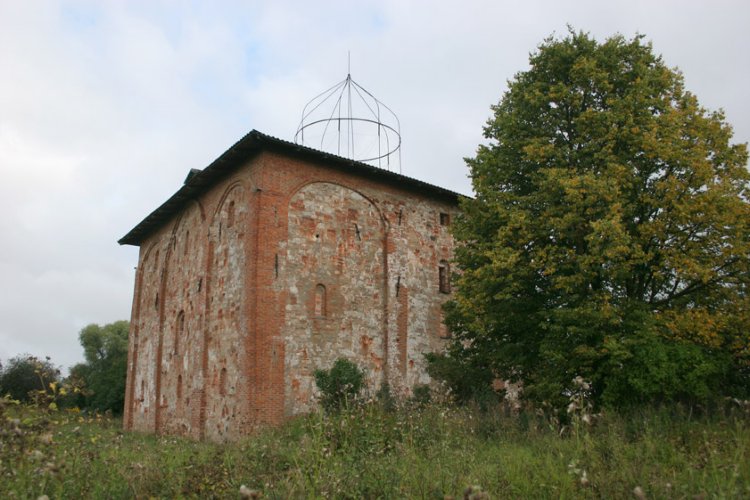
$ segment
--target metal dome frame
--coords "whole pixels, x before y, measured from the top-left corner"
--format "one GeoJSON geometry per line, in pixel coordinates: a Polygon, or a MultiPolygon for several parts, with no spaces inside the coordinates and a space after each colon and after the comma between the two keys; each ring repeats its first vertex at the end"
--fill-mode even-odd
{"type": "Polygon", "coordinates": [[[319,149],[324,150],[324,142],[329,134],[336,134],[336,154],[360,162],[373,163],[382,168],[384,163],[387,170],[391,170],[392,160],[398,160],[398,172],[402,171],[400,158],[401,142],[400,121],[392,110],[351,78],[349,72],[345,79],[317,95],[304,106],[301,118],[294,137],[294,143],[305,145],[305,131],[314,128],[318,130],[322,129],[319,149]],[[355,137],[354,128],[355,123],[368,124],[377,128],[377,154],[364,157],[357,157],[355,146],[355,137]],[[370,116],[353,116],[354,102],[360,102],[359,107],[368,110],[370,116]],[[342,155],[342,136],[346,139],[346,152],[342,155]],[[330,112],[324,113],[326,102],[330,107],[330,112]],[[335,123],[335,131],[330,130],[335,123]]]}

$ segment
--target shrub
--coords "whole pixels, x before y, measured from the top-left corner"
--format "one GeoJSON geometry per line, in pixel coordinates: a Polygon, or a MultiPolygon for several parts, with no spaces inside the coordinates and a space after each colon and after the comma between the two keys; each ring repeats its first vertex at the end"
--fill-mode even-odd
{"type": "Polygon", "coordinates": [[[39,391],[49,391],[49,384],[58,382],[60,378],[60,370],[53,365],[49,358],[42,360],[30,355],[19,355],[9,360],[6,366],[0,368],[0,396],[8,394],[13,400],[24,401],[32,401],[39,391]]]}
{"type": "Polygon", "coordinates": [[[427,368],[428,373],[432,378],[444,382],[450,390],[451,396],[455,402],[461,404],[474,403],[484,408],[498,402],[500,396],[492,389],[492,382],[495,377],[489,367],[472,359],[462,358],[440,353],[429,353],[424,356],[428,363],[427,368]]]}
{"type": "Polygon", "coordinates": [[[428,405],[432,401],[432,396],[430,386],[425,384],[419,384],[414,386],[412,391],[413,395],[411,401],[419,407],[423,407],[428,405]]]}
{"type": "Polygon", "coordinates": [[[324,409],[329,412],[338,410],[350,403],[356,401],[363,387],[364,381],[364,372],[354,363],[344,358],[339,358],[335,362],[332,368],[328,370],[316,370],[314,374],[316,384],[321,393],[320,401],[324,409]]]}

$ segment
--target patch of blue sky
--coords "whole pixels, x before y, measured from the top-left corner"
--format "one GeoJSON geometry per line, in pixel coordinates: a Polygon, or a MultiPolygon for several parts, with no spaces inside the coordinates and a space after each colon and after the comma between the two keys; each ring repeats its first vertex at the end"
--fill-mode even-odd
{"type": "Polygon", "coordinates": [[[64,2],[60,7],[60,16],[64,26],[74,32],[88,31],[97,26],[102,16],[101,10],[95,4],[82,3],[64,2]]]}
{"type": "Polygon", "coordinates": [[[384,17],[381,11],[376,10],[372,12],[369,18],[371,27],[374,32],[381,32],[386,29],[387,25],[386,19],[384,17]]]}
{"type": "Polygon", "coordinates": [[[260,44],[256,44],[249,42],[243,47],[244,60],[238,63],[242,66],[242,71],[241,73],[244,80],[244,83],[250,86],[257,86],[260,81],[260,77],[266,67],[266,62],[260,44]]]}
{"type": "Polygon", "coordinates": [[[234,83],[244,84],[244,82],[229,82],[210,71],[205,71],[193,74],[188,85],[193,98],[203,107],[211,110],[225,117],[224,119],[229,121],[242,120],[244,106],[238,106],[241,97],[238,92],[238,86],[234,83]]]}

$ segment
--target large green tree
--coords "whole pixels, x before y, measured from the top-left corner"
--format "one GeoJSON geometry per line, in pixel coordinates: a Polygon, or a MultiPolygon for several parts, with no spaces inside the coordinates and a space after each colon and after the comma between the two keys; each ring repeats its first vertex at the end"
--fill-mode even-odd
{"type": "Polygon", "coordinates": [[[78,403],[86,407],[103,411],[110,410],[116,413],[122,413],[124,404],[128,346],[129,321],[118,321],[102,326],[92,323],[80,330],[79,339],[84,350],[85,362],[72,367],[70,376],[79,381],[83,381],[85,396],[79,397],[78,403]]]}
{"type": "Polygon", "coordinates": [[[666,400],[703,401],[715,395],[738,394],[748,390],[750,311],[748,295],[750,240],[750,217],[746,144],[731,144],[732,131],[721,112],[707,112],[685,88],[681,73],[666,66],[640,35],[630,40],[618,35],[599,43],[587,34],[570,31],[565,38],[547,38],[530,58],[530,68],[514,77],[483,131],[490,143],[479,147],[476,157],[468,160],[476,198],[463,201],[463,215],[453,227],[457,241],[458,291],[447,309],[447,321],[455,336],[448,355],[456,362],[487,368],[494,376],[523,381],[526,398],[561,403],[578,375],[592,382],[591,395],[599,402],[616,406],[666,400]]]}

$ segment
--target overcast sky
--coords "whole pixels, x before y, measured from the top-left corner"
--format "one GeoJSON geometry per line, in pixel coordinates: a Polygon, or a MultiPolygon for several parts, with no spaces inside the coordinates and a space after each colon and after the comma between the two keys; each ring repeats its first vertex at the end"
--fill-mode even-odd
{"type": "Polygon", "coordinates": [[[138,251],[134,246],[118,246],[117,240],[179,188],[189,168],[203,168],[252,128],[291,141],[306,101],[347,76],[347,52],[351,52],[351,76],[398,114],[403,138],[401,169],[407,175],[467,194],[471,192],[463,157],[471,156],[482,139],[482,127],[513,74],[528,68],[528,56],[546,36],[566,33],[566,24],[591,33],[599,40],[618,32],[628,37],[643,33],[670,66],[682,69],[688,87],[708,110],[723,108],[739,143],[750,140],[750,1],[551,1],[283,1],[229,2],[147,1],[137,2],[0,0],[0,361],[20,353],[51,356],[53,362],[67,367],[83,358],[77,335],[83,325],[129,319],[138,251]]]}

